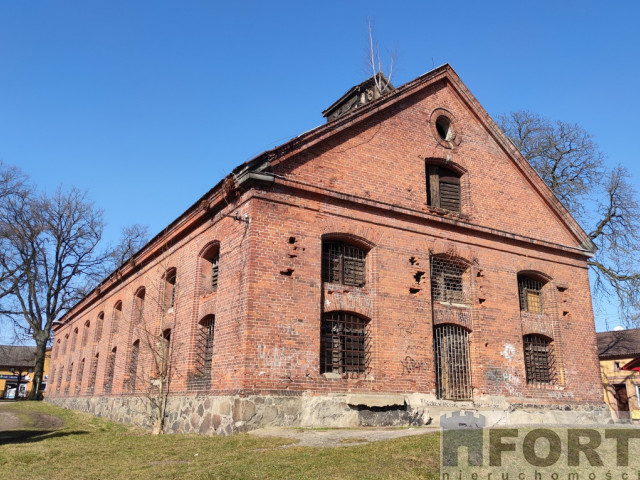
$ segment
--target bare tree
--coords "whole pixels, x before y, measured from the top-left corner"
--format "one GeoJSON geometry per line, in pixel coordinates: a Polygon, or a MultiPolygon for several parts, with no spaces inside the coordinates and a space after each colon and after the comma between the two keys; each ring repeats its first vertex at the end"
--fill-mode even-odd
{"type": "Polygon", "coordinates": [[[172,369],[179,348],[171,341],[181,300],[179,286],[176,282],[176,269],[168,267],[163,261],[158,267],[156,281],[147,286],[144,307],[138,305],[139,310],[133,319],[132,338],[139,342],[139,351],[134,354],[138,357],[134,361],[129,357],[129,387],[142,392],[149,403],[153,434],[164,434],[167,403],[172,378],[175,374],[172,369]]]}
{"type": "Polygon", "coordinates": [[[507,135],[558,198],[581,223],[598,249],[594,257],[587,261],[593,275],[595,299],[600,302],[616,299],[623,323],[628,326],[640,326],[640,213],[638,209],[637,193],[632,185],[629,172],[620,166],[608,170],[604,163],[604,156],[590,134],[579,125],[559,121],[553,122],[534,113],[522,110],[498,117],[498,122],[507,135]]]}
{"type": "Polygon", "coordinates": [[[37,350],[32,396],[37,396],[42,380],[45,354],[53,323],[88,293],[104,275],[104,267],[114,256],[113,250],[100,248],[104,224],[101,210],[88,200],[86,194],[74,188],[64,192],[60,187],[53,195],[38,194],[34,188],[26,186],[26,177],[15,168],[2,167],[3,190],[6,184],[20,193],[4,194],[0,207],[0,311],[3,319],[12,323],[16,332],[22,336],[32,337],[36,344],[37,350]]]}
{"type": "Polygon", "coordinates": [[[111,253],[111,260],[107,265],[112,271],[120,267],[126,263],[139,250],[148,242],[148,227],[144,225],[135,224],[129,227],[124,227],[121,232],[121,237],[119,242],[113,249],[111,253]]]}

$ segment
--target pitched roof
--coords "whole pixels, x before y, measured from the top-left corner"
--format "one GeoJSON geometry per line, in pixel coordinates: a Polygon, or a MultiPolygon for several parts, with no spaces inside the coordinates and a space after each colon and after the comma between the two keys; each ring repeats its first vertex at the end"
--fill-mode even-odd
{"type": "Polygon", "coordinates": [[[597,333],[597,338],[598,354],[601,359],[613,358],[634,357],[640,356],[640,328],[634,329],[602,332],[597,333]]]}
{"type": "Polygon", "coordinates": [[[22,346],[0,345],[0,366],[12,367],[13,366],[17,367],[22,366],[35,366],[36,347],[22,346]]]}
{"type": "MultiPolygon", "coordinates": [[[[225,197],[246,182],[272,182],[276,179],[268,173],[271,168],[339,133],[402,101],[437,82],[446,82],[475,115],[487,131],[514,162],[516,166],[533,188],[575,237],[577,244],[567,245],[546,244],[591,257],[597,248],[582,228],[544,182],[533,168],[487,113],[449,64],[444,64],[374,99],[298,136],[239,165],[230,173],[133,255],[131,261],[118,268],[97,287],[95,291],[81,300],[64,315],[60,324],[67,323],[77,308],[87,304],[99,297],[103,288],[112,288],[124,277],[132,274],[136,267],[145,263],[166,246],[166,239],[178,232],[184,232],[202,218],[205,212],[217,204],[222,204],[225,197]]],[[[353,92],[357,87],[352,88],[328,109],[336,106],[353,92]]],[[[542,244],[541,240],[527,239],[542,244]]],[[[446,222],[441,217],[437,221],[446,222]]],[[[510,234],[514,238],[520,238],[510,234]]]]}

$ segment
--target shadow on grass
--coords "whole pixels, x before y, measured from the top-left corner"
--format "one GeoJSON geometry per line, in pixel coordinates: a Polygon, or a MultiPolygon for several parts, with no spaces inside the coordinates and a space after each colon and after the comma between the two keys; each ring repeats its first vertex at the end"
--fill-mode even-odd
{"type": "Polygon", "coordinates": [[[89,432],[79,430],[73,431],[43,430],[10,430],[6,431],[0,432],[0,445],[8,444],[27,443],[32,443],[48,439],[64,437],[74,435],[84,435],[89,432]]]}

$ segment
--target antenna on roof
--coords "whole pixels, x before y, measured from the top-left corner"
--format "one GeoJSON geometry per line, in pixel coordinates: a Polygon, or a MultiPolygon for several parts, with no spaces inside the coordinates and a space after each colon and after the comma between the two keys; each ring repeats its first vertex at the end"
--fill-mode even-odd
{"type": "Polygon", "coordinates": [[[385,92],[391,83],[392,76],[395,59],[395,54],[390,55],[388,76],[384,72],[384,67],[380,57],[379,47],[378,46],[374,39],[373,28],[371,18],[367,18],[368,27],[369,43],[368,47],[367,63],[372,72],[372,76],[379,94],[381,94],[385,92]]]}

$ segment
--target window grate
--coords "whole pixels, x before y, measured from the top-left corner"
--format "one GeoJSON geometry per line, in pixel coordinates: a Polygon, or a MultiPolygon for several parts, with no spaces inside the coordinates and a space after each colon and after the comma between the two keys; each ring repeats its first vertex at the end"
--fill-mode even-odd
{"type": "Polygon", "coordinates": [[[524,276],[518,276],[518,286],[521,311],[526,311],[532,313],[543,313],[542,292],[543,282],[524,276]]]}
{"type": "Polygon", "coordinates": [[[83,377],[85,362],[83,358],[79,365],[76,374],[76,381],[75,390],[76,394],[80,392],[81,388],[81,385],[83,377]]]}
{"type": "Polygon", "coordinates": [[[85,324],[83,331],[81,345],[82,349],[83,348],[87,345],[88,336],[90,327],[90,323],[88,320],[85,324]]]}
{"type": "Polygon", "coordinates": [[[219,255],[216,255],[212,260],[211,268],[210,285],[210,286],[212,290],[216,290],[218,286],[219,270],[219,255]]]}
{"type": "Polygon", "coordinates": [[[139,351],[139,341],[136,341],[132,346],[130,358],[129,373],[129,388],[132,392],[135,390],[137,375],[139,351]]]}
{"type": "Polygon", "coordinates": [[[205,318],[201,323],[200,334],[201,332],[202,372],[201,372],[206,378],[210,378],[211,374],[214,343],[214,337],[215,317],[211,316],[205,318]]]}
{"type": "Polygon", "coordinates": [[[364,374],[368,372],[369,356],[369,336],[368,322],[364,319],[355,315],[343,312],[333,312],[324,315],[321,330],[321,373],[358,374],[364,374]]]}
{"type": "Polygon", "coordinates": [[[434,326],[434,350],[436,373],[436,398],[452,400],[470,400],[472,396],[468,331],[459,326],[448,324],[434,326]]]}
{"type": "Polygon", "coordinates": [[[106,369],[104,382],[103,387],[105,393],[110,393],[112,388],[114,375],[116,358],[117,350],[115,347],[110,354],[109,357],[106,369]]]}
{"type": "Polygon", "coordinates": [[[105,313],[101,312],[98,317],[96,325],[95,337],[94,341],[95,343],[99,343],[102,337],[102,333],[104,325],[104,314],[105,313]]]}
{"type": "Polygon", "coordinates": [[[61,366],[58,379],[56,391],[58,393],[60,393],[61,387],[63,381],[64,375],[64,366],[61,366]]]}
{"type": "Polygon", "coordinates": [[[442,302],[453,304],[464,304],[466,305],[470,303],[469,284],[469,276],[467,273],[468,268],[464,263],[453,258],[434,256],[431,260],[431,276],[432,300],[442,302]]]}
{"type": "Polygon", "coordinates": [[[548,384],[552,383],[553,377],[554,358],[552,350],[552,342],[538,335],[524,335],[523,341],[526,375],[527,384],[548,384]]]}
{"type": "Polygon", "coordinates": [[[351,286],[361,287],[365,285],[365,262],[366,252],[358,247],[341,242],[324,242],[322,256],[322,278],[324,282],[335,283],[351,286]]]}
{"type": "Polygon", "coordinates": [[[99,354],[96,354],[96,355],[92,361],[90,373],[87,388],[88,393],[92,393],[94,389],[97,372],[99,356],[99,354]]]}

